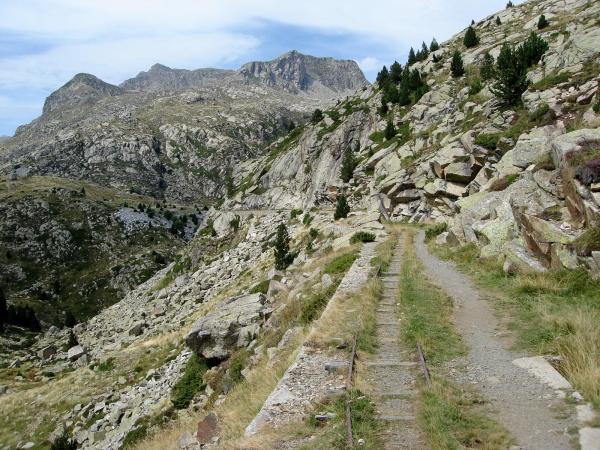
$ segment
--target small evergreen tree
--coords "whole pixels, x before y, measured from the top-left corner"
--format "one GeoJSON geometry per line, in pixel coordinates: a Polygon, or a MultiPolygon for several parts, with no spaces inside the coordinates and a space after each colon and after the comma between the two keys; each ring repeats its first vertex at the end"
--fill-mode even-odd
{"type": "Polygon", "coordinates": [[[71,311],[67,311],[65,315],[65,326],[70,328],[74,327],[77,323],[77,321],[71,311]]]}
{"type": "Polygon", "coordinates": [[[433,52],[438,51],[440,47],[438,43],[434,37],[430,45],[430,51],[433,52]]]}
{"type": "Polygon", "coordinates": [[[290,253],[289,248],[289,244],[290,238],[286,227],[283,223],[278,226],[277,231],[274,247],[275,259],[275,268],[278,270],[284,270],[293,262],[294,256],[290,253]]]}
{"type": "Polygon", "coordinates": [[[408,57],[408,64],[409,66],[414,64],[417,60],[415,52],[413,48],[411,46],[408,57]]]}
{"type": "Polygon", "coordinates": [[[398,84],[400,81],[402,77],[402,66],[396,60],[390,67],[390,78],[393,83],[398,84]]]}
{"type": "Polygon", "coordinates": [[[323,114],[321,110],[317,108],[313,113],[311,118],[311,122],[314,124],[316,124],[320,122],[323,118],[323,114]]]}
{"type": "Polygon", "coordinates": [[[341,195],[337,197],[336,208],[334,215],[334,220],[336,220],[347,217],[349,212],[350,212],[350,208],[344,195],[341,195]]]}
{"type": "Polygon", "coordinates": [[[513,1],[509,1],[506,6],[507,10],[508,8],[512,8],[514,6],[512,2],[513,1]]]}
{"type": "Polygon", "coordinates": [[[4,325],[7,321],[7,313],[8,313],[6,300],[2,287],[0,287],[0,332],[4,332],[4,325]]]}
{"type": "Polygon", "coordinates": [[[73,331],[71,329],[69,332],[67,344],[67,349],[71,348],[75,346],[79,345],[79,343],[73,331]]]}
{"type": "Polygon", "coordinates": [[[457,50],[456,50],[453,55],[451,63],[451,73],[454,78],[457,78],[463,76],[465,72],[462,57],[459,51],[457,50]]]}
{"type": "Polygon", "coordinates": [[[541,30],[549,26],[549,23],[546,18],[544,14],[542,14],[539,19],[538,22],[537,27],[540,31],[541,30]]]}
{"type": "Polygon", "coordinates": [[[496,16],[496,20],[495,21],[497,26],[500,26],[502,24],[501,20],[499,16],[496,16]]]}
{"type": "Polygon", "coordinates": [[[354,169],[356,168],[356,161],[352,150],[349,146],[345,152],[341,167],[341,177],[342,181],[348,183],[353,176],[354,169]]]}
{"type": "Polygon", "coordinates": [[[381,71],[377,74],[376,81],[377,82],[380,89],[382,89],[388,84],[390,79],[390,75],[388,70],[386,66],[384,65],[381,71]]]}
{"type": "Polygon", "coordinates": [[[487,51],[483,58],[480,68],[480,75],[483,80],[488,80],[494,77],[494,58],[487,51]]]}
{"type": "Polygon", "coordinates": [[[391,120],[388,120],[387,125],[384,131],[384,137],[388,140],[392,139],[397,133],[397,132],[396,128],[391,120]]]}
{"type": "Polygon", "coordinates": [[[63,434],[55,439],[51,445],[50,450],[77,450],[77,444],[76,440],[70,439],[67,433],[63,431],[63,434]]]}
{"type": "Polygon", "coordinates": [[[495,82],[491,89],[494,94],[507,106],[511,106],[516,104],[520,101],[522,93],[527,89],[528,83],[526,76],[527,72],[527,67],[511,46],[505,43],[501,49],[500,53],[497,59],[495,75],[495,82]]]}
{"type": "Polygon", "coordinates": [[[422,60],[426,60],[429,54],[429,50],[427,44],[426,46],[425,42],[422,42],[421,55],[422,60]]]}
{"type": "Polygon", "coordinates": [[[472,19],[471,25],[475,25],[475,21],[476,20],[472,19]]]}
{"type": "Polygon", "coordinates": [[[475,29],[471,26],[470,25],[465,34],[463,42],[466,48],[472,48],[478,45],[479,43],[479,39],[477,36],[475,29]]]}
{"type": "Polygon", "coordinates": [[[380,114],[383,116],[387,114],[389,110],[388,104],[385,95],[383,95],[381,101],[380,114]]]}
{"type": "Polygon", "coordinates": [[[523,63],[527,68],[531,67],[539,62],[544,54],[549,48],[548,43],[537,35],[534,31],[529,35],[528,39],[517,48],[516,55],[523,63]]]}

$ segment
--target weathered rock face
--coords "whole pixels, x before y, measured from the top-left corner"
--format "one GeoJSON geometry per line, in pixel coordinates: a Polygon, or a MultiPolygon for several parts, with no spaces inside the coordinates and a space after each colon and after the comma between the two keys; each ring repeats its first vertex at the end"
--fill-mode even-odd
{"type": "Polygon", "coordinates": [[[193,326],[185,338],[186,345],[193,350],[200,356],[207,359],[225,359],[237,348],[247,345],[257,335],[261,325],[272,310],[267,303],[265,295],[259,293],[235,297],[229,299],[217,306],[214,311],[198,320],[193,326]]]}

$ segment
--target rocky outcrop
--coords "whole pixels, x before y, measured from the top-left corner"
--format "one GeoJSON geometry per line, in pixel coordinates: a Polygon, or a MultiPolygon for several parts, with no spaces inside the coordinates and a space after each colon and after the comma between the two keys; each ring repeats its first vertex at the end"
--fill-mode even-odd
{"type": "Polygon", "coordinates": [[[186,345],[203,358],[220,360],[225,359],[236,349],[247,345],[257,336],[261,326],[272,310],[267,303],[265,295],[259,293],[233,297],[221,303],[211,312],[194,323],[185,338],[186,345]]]}

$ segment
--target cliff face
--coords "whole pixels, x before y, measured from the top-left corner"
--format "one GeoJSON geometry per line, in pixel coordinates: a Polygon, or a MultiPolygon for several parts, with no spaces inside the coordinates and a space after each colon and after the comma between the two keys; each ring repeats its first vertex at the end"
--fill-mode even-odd
{"type": "Polygon", "coordinates": [[[584,266],[597,271],[599,255],[575,250],[573,243],[585,230],[598,226],[600,215],[594,162],[600,158],[598,143],[599,116],[593,105],[598,102],[600,30],[597,20],[600,4],[581,0],[528,2],[491,16],[474,25],[480,43],[469,49],[463,45],[464,31],[455,36],[426,58],[412,65],[426,81],[428,91],[415,103],[404,107],[388,102],[389,113],[381,114],[382,92],[377,86],[367,87],[325,113],[325,119],[271,146],[271,154],[256,163],[264,169],[244,181],[243,188],[224,205],[231,208],[254,208],[301,207],[331,203],[338,193],[345,192],[356,206],[380,211],[393,220],[447,222],[450,232],[439,239],[477,243],[484,255],[502,255],[507,261],[507,270],[517,266],[537,269],[584,266]],[[504,41],[517,47],[533,32],[537,32],[549,47],[538,64],[528,70],[529,86],[516,106],[505,108],[491,90],[494,79],[483,80],[479,72],[486,52],[496,58],[504,41]],[[352,181],[345,183],[339,178],[342,159],[347,150],[351,150],[357,163],[352,181]],[[455,78],[450,75],[450,61],[455,49],[461,52],[467,74],[455,78]],[[389,119],[398,132],[392,139],[385,139],[383,133],[389,119]],[[536,24],[542,13],[550,20],[550,26],[539,31],[536,24]],[[589,174],[585,182],[575,173],[589,174]]]}
{"type": "Polygon", "coordinates": [[[79,74],[47,98],[41,117],[18,129],[15,137],[3,142],[0,151],[0,173],[10,174],[17,168],[36,175],[48,175],[93,181],[106,186],[184,202],[211,203],[225,195],[230,172],[238,162],[261,154],[266,145],[287,132],[290,122],[302,122],[313,110],[367,83],[355,62],[313,57],[291,52],[273,61],[246,65],[237,71],[210,69],[188,70],[174,69],[158,64],[117,86],[106,83],[92,75],[79,74]],[[256,68],[254,72],[248,70],[249,66],[256,68]]]}

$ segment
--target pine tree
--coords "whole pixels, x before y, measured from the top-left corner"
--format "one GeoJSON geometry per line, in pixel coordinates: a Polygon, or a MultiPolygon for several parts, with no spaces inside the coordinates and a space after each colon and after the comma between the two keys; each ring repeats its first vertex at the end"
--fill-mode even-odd
{"type": "Polygon", "coordinates": [[[438,43],[434,37],[430,45],[430,51],[433,52],[438,51],[440,47],[438,43]]]}
{"type": "Polygon", "coordinates": [[[380,114],[383,116],[387,114],[389,110],[389,109],[386,97],[384,96],[383,95],[381,101],[380,114]]]}
{"type": "Polygon", "coordinates": [[[278,270],[284,270],[290,265],[294,258],[294,256],[290,253],[289,248],[289,244],[290,240],[288,232],[286,226],[282,222],[277,228],[277,232],[274,246],[275,260],[275,268],[278,270]]]}
{"type": "Polygon", "coordinates": [[[349,146],[345,152],[341,167],[341,178],[345,183],[349,182],[353,175],[354,170],[356,167],[356,161],[352,150],[349,146]]]}
{"type": "Polygon", "coordinates": [[[384,137],[388,140],[392,139],[397,133],[397,131],[392,121],[388,119],[387,125],[384,131],[384,137]]]}
{"type": "Polygon", "coordinates": [[[502,24],[501,20],[499,16],[496,16],[496,25],[500,26],[502,24]]]}
{"type": "Polygon", "coordinates": [[[409,66],[414,64],[417,61],[414,49],[411,47],[408,58],[408,64],[409,66]]]}
{"type": "Polygon", "coordinates": [[[1,287],[0,288],[0,332],[4,332],[4,324],[7,323],[7,319],[8,319],[7,315],[8,313],[6,299],[3,291],[1,287]]]}
{"type": "Polygon", "coordinates": [[[321,110],[317,108],[313,113],[312,115],[311,122],[314,124],[316,124],[320,122],[323,118],[323,114],[321,110]]]}
{"type": "Polygon", "coordinates": [[[347,217],[349,212],[350,212],[350,208],[344,195],[341,195],[337,197],[336,208],[334,215],[334,220],[336,220],[347,217]]]}
{"type": "Polygon", "coordinates": [[[402,75],[402,68],[401,64],[396,61],[390,66],[390,78],[393,83],[397,84],[400,82],[402,75]]]}
{"type": "Polygon", "coordinates": [[[77,321],[71,311],[67,311],[65,315],[65,326],[70,328],[74,327],[77,323],[77,321]]]}
{"type": "Polygon", "coordinates": [[[516,51],[516,55],[524,64],[527,68],[537,64],[541,59],[543,55],[549,48],[548,43],[537,35],[535,32],[531,32],[527,40],[518,47],[516,51]]]}
{"type": "Polygon", "coordinates": [[[495,82],[491,89],[494,94],[506,105],[511,106],[516,104],[520,101],[522,93],[527,89],[528,83],[526,76],[527,74],[527,67],[521,58],[518,56],[516,51],[509,45],[506,42],[501,49],[500,53],[497,59],[495,75],[495,82]]]}
{"type": "Polygon", "coordinates": [[[506,6],[507,10],[508,8],[512,8],[514,6],[512,2],[513,1],[509,1],[506,6]]]}
{"type": "Polygon", "coordinates": [[[483,58],[480,68],[480,75],[483,80],[488,80],[494,77],[494,58],[487,51],[483,58]]]}
{"type": "Polygon", "coordinates": [[[471,26],[470,25],[465,34],[463,42],[466,48],[471,48],[477,46],[479,43],[479,39],[477,36],[475,29],[471,26]]]}
{"type": "Polygon", "coordinates": [[[537,26],[538,29],[541,30],[549,26],[549,23],[546,18],[544,14],[542,14],[539,19],[537,26]]]}
{"type": "Polygon", "coordinates": [[[384,65],[382,69],[378,74],[376,78],[376,82],[377,82],[380,89],[382,89],[389,83],[390,77],[387,67],[384,65]]]}
{"type": "Polygon", "coordinates": [[[453,77],[457,78],[463,76],[465,72],[462,57],[459,51],[457,50],[456,50],[453,55],[451,63],[451,73],[453,77]]]}
{"type": "Polygon", "coordinates": [[[422,60],[426,60],[429,54],[429,50],[425,42],[422,42],[422,48],[421,50],[422,60]]]}

